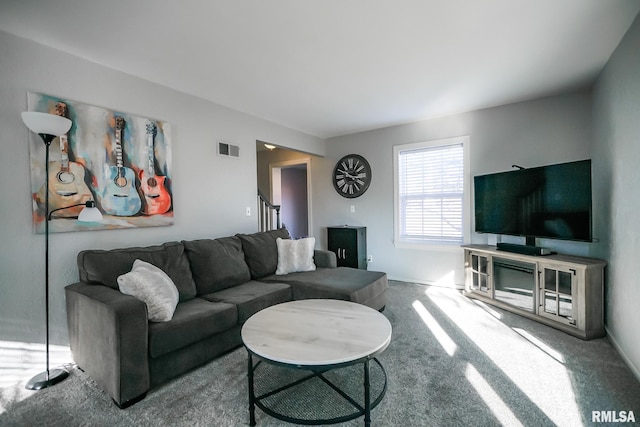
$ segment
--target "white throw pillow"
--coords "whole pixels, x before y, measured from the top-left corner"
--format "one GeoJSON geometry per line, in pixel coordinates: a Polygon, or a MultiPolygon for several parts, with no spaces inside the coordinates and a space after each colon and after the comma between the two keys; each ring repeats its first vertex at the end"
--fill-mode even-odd
{"type": "Polygon", "coordinates": [[[313,260],[315,241],[315,237],[309,237],[296,240],[277,238],[276,241],[278,253],[278,260],[275,275],[283,275],[294,272],[314,271],[316,267],[313,260]]]}
{"type": "Polygon", "coordinates": [[[149,263],[136,259],[130,272],[118,277],[117,281],[121,292],[125,294],[133,296],[141,300],[146,303],[148,314],[148,320],[155,322],[165,322],[171,320],[179,299],[179,293],[174,283],[166,273],[157,267],[149,263]]]}

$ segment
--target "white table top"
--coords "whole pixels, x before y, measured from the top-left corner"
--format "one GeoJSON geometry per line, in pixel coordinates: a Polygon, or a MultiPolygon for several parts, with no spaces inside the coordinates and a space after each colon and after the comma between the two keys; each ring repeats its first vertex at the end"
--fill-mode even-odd
{"type": "Polygon", "coordinates": [[[309,299],[284,303],[272,306],[256,313],[245,322],[241,333],[244,344],[253,353],[270,361],[300,366],[324,366],[350,362],[374,355],[384,350],[390,343],[392,328],[387,318],[376,310],[360,304],[340,300],[318,299],[309,299]]]}

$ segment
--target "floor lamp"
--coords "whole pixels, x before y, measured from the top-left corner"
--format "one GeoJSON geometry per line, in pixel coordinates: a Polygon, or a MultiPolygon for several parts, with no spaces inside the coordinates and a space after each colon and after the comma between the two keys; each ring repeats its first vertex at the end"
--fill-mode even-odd
{"type": "Polygon", "coordinates": [[[38,390],[52,386],[64,380],[69,374],[64,368],[49,369],[49,222],[53,212],[78,206],[85,205],[84,209],[79,213],[78,221],[94,222],[102,220],[102,216],[93,201],[60,208],[49,211],[49,148],[52,141],[58,136],[66,134],[70,128],[72,123],[69,119],[58,115],[36,112],[22,112],[22,119],[26,126],[32,131],[39,134],[45,145],[46,158],[45,163],[45,287],[45,309],[46,339],[45,343],[46,351],[46,370],[30,379],[25,388],[31,390],[38,390]]]}

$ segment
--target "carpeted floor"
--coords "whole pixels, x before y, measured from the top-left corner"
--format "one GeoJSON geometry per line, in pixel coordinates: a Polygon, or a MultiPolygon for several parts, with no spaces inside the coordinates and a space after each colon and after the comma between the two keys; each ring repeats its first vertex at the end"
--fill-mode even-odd
{"type": "MultiPolygon", "coordinates": [[[[607,340],[599,339],[586,342],[510,313],[467,299],[456,290],[390,281],[387,307],[384,312],[394,328],[390,346],[379,358],[388,374],[388,391],[382,402],[372,411],[372,425],[381,426],[554,426],[592,425],[592,411],[633,411],[640,422],[640,385],[607,340]]],[[[2,389],[0,393],[0,426],[44,425],[66,426],[248,426],[246,352],[241,347],[150,392],[143,401],[125,410],[118,409],[104,392],[80,370],[73,368],[69,378],[54,387],[36,392],[24,390],[24,382],[2,389]]],[[[273,419],[256,409],[257,426],[279,426],[287,423],[273,419]]],[[[350,426],[361,426],[362,418],[342,424],[350,426]]]]}

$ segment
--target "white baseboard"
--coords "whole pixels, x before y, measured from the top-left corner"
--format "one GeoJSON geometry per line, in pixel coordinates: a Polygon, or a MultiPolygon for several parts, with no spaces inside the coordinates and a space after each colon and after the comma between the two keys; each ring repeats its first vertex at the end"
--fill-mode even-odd
{"type": "Polygon", "coordinates": [[[464,284],[445,285],[434,282],[413,279],[409,278],[395,277],[388,277],[388,280],[400,281],[403,282],[420,284],[425,285],[435,286],[449,288],[459,290],[464,290],[464,284]]]}
{"type": "Polygon", "coordinates": [[[605,330],[607,334],[607,337],[613,346],[617,351],[625,363],[629,368],[632,372],[638,381],[640,381],[640,369],[636,366],[634,364],[621,348],[618,343],[614,336],[609,329],[605,325],[605,330]]]}

